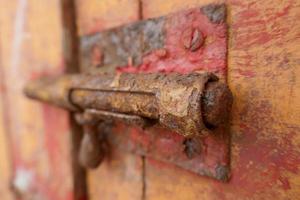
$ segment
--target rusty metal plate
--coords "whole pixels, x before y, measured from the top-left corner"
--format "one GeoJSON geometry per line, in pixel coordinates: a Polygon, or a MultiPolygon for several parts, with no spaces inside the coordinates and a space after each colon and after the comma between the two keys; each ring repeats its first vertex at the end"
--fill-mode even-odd
{"type": "Polygon", "coordinates": [[[138,127],[129,127],[123,124],[119,123],[112,130],[113,134],[108,134],[108,140],[114,148],[120,149],[122,151],[128,151],[150,157],[159,160],[174,164],[177,166],[195,173],[211,177],[223,181],[227,181],[229,177],[229,138],[227,133],[217,130],[215,135],[209,136],[195,142],[185,138],[175,133],[159,128],[152,128],[144,130],[138,127]]]}
{"type": "MultiPolygon", "coordinates": [[[[226,81],[227,34],[226,15],[226,8],[224,4],[214,5],[191,9],[154,19],[151,19],[97,33],[93,35],[85,36],[81,38],[81,70],[91,73],[110,71],[133,72],[162,72],[166,73],[171,72],[187,73],[195,71],[204,71],[213,72],[218,75],[221,80],[226,81]]],[[[229,144],[230,136],[226,127],[221,127],[214,131],[214,135],[209,135],[196,141],[189,139],[164,129],[156,128],[151,128],[146,130],[136,127],[130,127],[120,123],[116,123],[112,131],[112,134],[108,134],[109,143],[113,148],[134,153],[170,163],[182,168],[198,174],[207,176],[224,181],[228,180],[229,176],[229,144]]]]}
{"type": "Polygon", "coordinates": [[[139,71],[146,72],[169,72],[173,71],[185,73],[202,70],[213,72],[223,76],[226,70],[226,66],[227,26],[225,22],[226,12],[225,5],[209,5],[201,8],[191,9],[159,18],[151,19],[97,33],[93,35],[85,36],[81,37],[81,67],[83,71],[89,71],[97,69],[101,69],[101,71],[114,71],[116,67],[122,71],[133,72],[139,71]]]}

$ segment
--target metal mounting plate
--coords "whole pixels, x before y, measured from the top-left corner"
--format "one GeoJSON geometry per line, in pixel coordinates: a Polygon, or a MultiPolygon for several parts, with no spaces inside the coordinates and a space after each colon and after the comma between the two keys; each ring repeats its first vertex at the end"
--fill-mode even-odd
{"type": "MultiPolygon", "coordinates": [[[[186,73],[194,71],[206,71],[213,72],[218,75],[221,80],[226,81],[227,36],[226,13],[226,8],[224,4],[212,4],[200,8],[196,8],[183,11],[154,19],[151,19],[89,35],[81,38],[81,67],[84,72],[94,73],[106,71],[137,72],[175,72],[186,73]]],[[[153,128],[145,130],[135,127],[130,127],[117,123],[112,130],[113,134],[108,135],[109,141],[113,148],[124,150],[174,164],[180,167],[198,174],[207,176],[224,181],[228,180],[229,176],[229,142],[230,136],[225,126],[215,130],[215,134],[202,138],[200,143],[197,144],[201,152],[196,156],[190,159],[184,152],[185,148],[189,145],[185,138],[172,132],[157,128],[153,128]]]]}

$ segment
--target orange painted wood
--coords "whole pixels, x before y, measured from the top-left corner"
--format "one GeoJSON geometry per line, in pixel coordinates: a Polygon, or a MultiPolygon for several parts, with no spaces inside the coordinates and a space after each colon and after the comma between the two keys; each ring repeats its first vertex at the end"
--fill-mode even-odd
{"type": "Polygon", "coordinates": [[[60,3],[58,0],[45,2],[37,0],[30,1],[26,0],[13,0],[11,1],[2,1],[0,9],[0,38],[1,60],[1,76],[5,89],[1,94],[3,102],[3,107],[5,126],[4,130],[9,139],[9,152],[11,156],[13,173],[12,184],[16,194],[25,199],[72,199],[73,194],[72,181],[69,139],[69,132],[67,116],[66,112],[53,107],[37,103],[27,99],[23,94],[22,90],[25,82],[43,74],[54,74],[61,73],[63,69],[62,44],[62,28],[60,14],[60,3]]]}
{"type": "MultiPolygon", "coordinates": [[[[221,183],[189,173],[169,165],[150,160],[146,161],[146,199],[258,199],[299,199],[300,193],[300,156],[300,84],[298,75],[300,74],[299,62],[300,54],[300,24],[296,22],[300,16],[299,8],[300,0],[269,0],[265,1],[257,0],[246,1],[240,0],[226,1],[229,11],[228,19],[230,32],[228,62],[228,82],[234,95],[234,102],[231,125],[232,143],[231,156],[232,160],[232,177],[228,184],[221,183]]],[[[162,15],[183,8],[188,4],[199,6],[211,1],[198,1],[188,0],[181,4],[176,0],[143,0],[143,16],[150,17],[162,15]]]]}
{"type": "Polygon", "coordinates": [[[199,7],[199,8],[210,3],[222,3],[225,1],[223,0],[174,0],[141,0],[142,2],[142,14],[143,18],[150,18],[157,17],[165,15],[182,10],[188,9],[191,8],[199,7]]]}
{"type": "Polygon", "coordinates": [[[142,198],[143,182],[143,162],[141,157],[131,154],[125,153],[118,151],[113,151],[109,157],[96,170],[90,170],[88,178],[89,188],[89,193],[90,199],[95,200],[112,200],[110,199],[119,200],[139,200],[142,198]]]}
{"type": "Polygon", "coordinates": [[[90,34],[106,29],[114,27],[128,23],[137,20],[139,16],[139,0],[100,0],[102,1],[96,0],[76,0],[78,20],[79,35],[86,35],[90,34]]]}
{"type": "MultiPolygon", "coordinates": [[[[9,151],[9,145],[7,135],[5,131],[5,127],[3,106],[2,97],[4,89],[1,85],[1,79],[0,80],[0,195],[2,199],[7,200],[11,200],[13,199],[13,195],[10,189],[10,183],[12,172],[11,165],[11,161],[9,151]]],[[[1,71],[1,65],[0,67],[0,73],[1,71]]],[[[1,78],[1,74],[0,77],[1,78]]]]}

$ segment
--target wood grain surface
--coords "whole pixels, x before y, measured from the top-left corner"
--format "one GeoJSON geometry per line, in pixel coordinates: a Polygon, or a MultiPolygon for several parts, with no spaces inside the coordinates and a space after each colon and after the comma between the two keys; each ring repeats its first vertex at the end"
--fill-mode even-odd
{"type": "MultiPolygon", "coordinates": [[[[225,184],[201,177],[165,163],[161,163],[147,158],[145,167],[146,181],[146,199],[271,199],[297,199],[300,193],[299,186],[300,182],[299,167],[300,140],[298,134],[300,127],[299,81],[297,75],[299,71],[299,26],[296,22],[300,15],[299,10],[300,0],[268,1],[253,0],[249,1],[234,0],[226,2],[228,13],[227,21],[229,26],[228,73],[227,77],[230,87],[234,94],[234,103],[231,120],[231,179],[229,183],[225,184]]],[[[203,1],[195,0],[182,1],[178,0],[142,0],[142,17],[149,18],[165,15],[179,10],[197,6],[198,7],[211,3],[220,3],[225,2],[208,0],[203,1]]]]}
{"type": "Polygon", "coordinates": [[[62,38],[62,29],[60,3],[58,0],[45,2],[37,0],[30,1],[24,0],[13,0],[11,1],[1,1],[0,13],[0,38],[1,60],[1,81],[5,89],[1,91],[1,97],[3,108],[2,115],[5,124],[4,131],[9,141],[5,144],[9,149],[9,156],[11,156],[11,161],[12,176],[10,181],[12,186],[17,197],[24,199],[72,199],[73,193],[70,153],[68,121],[66,112],[53,107],[28,100],[23,94],[23,87],[27,80],[32,79],[45,74],[55,74],[62,73],[63,69],[62,38]]]}

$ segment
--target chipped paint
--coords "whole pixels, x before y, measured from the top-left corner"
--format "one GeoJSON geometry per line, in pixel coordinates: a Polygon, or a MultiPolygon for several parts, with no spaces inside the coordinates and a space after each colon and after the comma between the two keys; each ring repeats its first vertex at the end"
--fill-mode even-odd
{"type": "Polygon", "coordinates": [[[20,193],[20,195],[28,193],[31,188],[34,181],[34,174],[33,172],[29,170],[24,168],[19,167],[16,169],[15,176],[15,177],[13,181],[13,186],[15,190],[17,190],[18,193],[20,193]]]}

